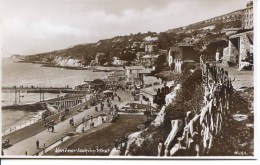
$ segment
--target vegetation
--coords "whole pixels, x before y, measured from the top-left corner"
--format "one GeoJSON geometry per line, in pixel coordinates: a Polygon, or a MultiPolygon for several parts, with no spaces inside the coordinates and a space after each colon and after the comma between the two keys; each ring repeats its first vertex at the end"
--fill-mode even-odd
{"type": "MultiPolygon", "coordinates": [[[[186,112],[190,111],[194,114],[197,114],[200,109],[201,109],[203,100],[204,90],[202,86],[202,82],[201,71],[196,65],[188,65],[185,69],[180,77],[176,81],[182,85],[182,89],[177,92],[176,99],[171,104],[166,107],[165,112],[165,119],[163,124],[158,127],[152,126],[142,132],[141,137],[144,140],[140,147],[132,144],[131,149],[134,155],[156,156],[158,154],[157,151],[158,144],[166,139],[171,130],[171,120],[183,120],[186,115],[186,112]],[[190,73],[190,69],[194,69],[194,73],[190,73]]],[[[178,132],[177,136],[181,136],[182,132],[178,132]]]]}
{"type": "MultiPolygon", "coordinates": [[[[112,150],[115,144],[116,139],[123,138],[127,135],[132,132],[138,131],[138,125],[140,125],[144,123],[146,117],[143,115],[132,115],[120,115],[118,120],[114,123],[102,129],[84,136],[80,139],[70,146],[69,145],[68,149],[95,149],[98,144],[100,149],[108,149],[112,150]]],[[[65,153],[63,154],[70,155],[86,155],[85,153],[81,153],[75,152],[73,153],[65,153]]],[[[109,153],[104,154],[107,156],[108,154],[109,153]]]]}

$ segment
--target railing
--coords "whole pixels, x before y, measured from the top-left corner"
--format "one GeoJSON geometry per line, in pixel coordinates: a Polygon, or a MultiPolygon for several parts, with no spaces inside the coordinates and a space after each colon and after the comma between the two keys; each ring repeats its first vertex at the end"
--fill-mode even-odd
{"type": "MultiPolygon", "coordinates": [[[[34,119],[25,121],[21,123],[14,126],[12,126],[6,129],[2,130],[2,136],[4,136],[14,132],[21,129],[31,125],[35,123],[37,123],[37,122],[42,120],[42,117],[40,116],[35,116],[34,119]]],[[[83,98],[87,99],[84,101],[87,101],[91,99],[91,95],[90,97],[89,95],[83,98]]],[[[61,112],[56,112],[58,113],[54,113],[51,115],[47,117],[51,117],[51,116],[59,114],[61,112]]],[[[76,104],[70,107],[67,108],[72,108],[82,103],[81,101],[79,104],[76,104]]]]}
{"type": "Polygon", "coordinates": [[[210,152],[212,145],[214,137],[219,133],[222,128],[222,124],[225,120],[227,114],[230,108],[230,96],[233,89],[232,85],[231,80],[228,76],[228,72],[218,67],[214,64],[211,65],[207,64],[201,59],[201,64],[203,80],[205,90],[204,99],[204,107],[200,110],[199,114],[196,114],[192,119],[191,115],[191,111],[187,112],[187,115],[184,121],[185,121],[184,128],[182,126],[182,120],[172,120],[172,130],[168,136],[164,143],[159,143],[158,148],[158,156],[174,156],[177,152],[182,150],[190,156],[195,156],[206,155],[210,152]],[[177,137],[177,132],[183,132],[181,137],[177,137]],[[178,141],[174,144],[172,144],[174,140],[178,141]]]}
{"type": "Polygon", "coordinates": [[[4,136],[16,131],[26,127],[39,121],[40,119],[41,121],[41,117],[39,116],[35,116],[33,119],[25,121],[19,124],[12,126],[9,128],[3,130],[2,132],[2,136],[4,136]]]}

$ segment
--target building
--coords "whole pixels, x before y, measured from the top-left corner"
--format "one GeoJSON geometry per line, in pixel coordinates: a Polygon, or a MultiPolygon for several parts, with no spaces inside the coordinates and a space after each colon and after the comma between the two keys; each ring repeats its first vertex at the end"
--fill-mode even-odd
{"type": "Polygon", "coordinates": [[[141,57],[140,61],[143,66],[148,67],[154,66],[154,64],[156,60],[159,56],[160,55],[143,55],[145,56],[141,57]]]}
{"type": "Polygon", "coordinates": [[[156,84],[161,84],[162,80],[160,78],[152,76],[149,76],[149,74],[151,74],[154,70],[156,68],[147,68],[145,69],[144,69],[140,71],[139,72],[139,78],[141,81],[142,82],[141,85],[146,86],[156,84]]]}
{"type": "Polygon", "coordinates": [[[224,29],[220,32],[227,34],[225,35],[230,35],[234,34],[239,30],[242,28],[222,28],[224,29]]]}
{"type": "Polygon", "coordinates": [[[156,107],[156,105],[161,104],[161,105],[165,104],[165,98],[167,94],[169,94],[173,87],[174,83],[175,82],[171,81],[166,83],[157,85],[153,85],[149,87],[141,89],[140,91],[140,95],[139,96],[141,101],[144,101],[151,104],[151,106],[156,107]]]}
{"type": "Polygon", "coordinates": [[[239,65],[239,69],[243,61],[247,59],[253,52],[253,30],[249,30],[251,31],[248,31],[232,35],[229,39],[228,53],[228,57],[224,57],[226,58],[226,62],[228,62],[239,65]]]}
{"type": "Polygon", "coordinates": [[[171,70],[175,70],[175,67],[176,63],[181,64],[184,62],[190,62],[192,60],[194,62],[198,62],[199,60],[199,56],[197,51],[195,50],[193,45],[188,43],[180,43],[176,45],[172,47],[171,46],[168,52],[167,59],[168,65],[169,65],[171,70]]]}
{"type": "Polygon", "coordinates": [[[115,66],[121,66],[127,63],[127,61],[120,60],[119,57],[113,57],[113,62],[111,63],[115,66]]]}
{"type": "Polygon", "coordinates": [[[150,54],[153,53],[157,53],[158,52],[158,48],[157,45],[146,45],[145,48],[145,52],[150,54]]]}
{"type": "Polygon", "coordinates": [[[245,29],[252,29],[253,27],[253,1],[249,1],[251,2],[248,2],[246,7],[243,11],[242,23],[242,27],[245,29]]]}
{"type": "Polygon", "coordinates": [[[139,63],[141,61],[141,57],[142,57],[147,54],[144,52],[137,52],[136,54],[136,58],[139,63]]]}
{"type": "Polygon", "coordinates": [[[142,66],[129,66],[131,67],[126,67],[125,69],[126,73],[125,71],[126,77],[125,84],[128,85],[140,85],[141,83],[140,77],[139,76],[139,72],[144,69],[146,69],[142,66]]]}
{"type": "Polygon", "coordinates": [[[244,12],[243,17],[242,25],[243,30],[241,30],[234,34],[229,37],[229,40],[228,47],[224,49],[223,54],[223,62],[228,64],[237,65],[239,66],[239,70],[243,68],[244,63],[249,63],[249,60],[251,65],[253,65],[253,34],[254,36],[253,29],[253,1],[250,1],[247,5],[245,9],[242,11],[244,12]]]}

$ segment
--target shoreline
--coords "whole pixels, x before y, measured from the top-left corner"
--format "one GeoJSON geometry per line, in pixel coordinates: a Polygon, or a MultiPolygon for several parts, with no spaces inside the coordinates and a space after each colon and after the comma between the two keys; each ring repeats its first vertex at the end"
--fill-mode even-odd
{"type": "Polygon", "coordinates": [[[58,68],[60,68],[70,70],[89,70],[93,72],[112,72],[117,70],[119,70],[115,68],[117,68],[124,67],[122,66],[93,66],[95,67],[91,66],[90,66],[86,68],[87,67],[78,66],[80,67],[72,66],[64,66],[56,65],[52,63],[37,61],[27,61],[17,59],[19,60],[15,62],[18,63],[24,63],[33,64],[37,64],[41,65],[40,67],[58,68]],[[100,68],[97,67],[102,67],[100,68]]]}

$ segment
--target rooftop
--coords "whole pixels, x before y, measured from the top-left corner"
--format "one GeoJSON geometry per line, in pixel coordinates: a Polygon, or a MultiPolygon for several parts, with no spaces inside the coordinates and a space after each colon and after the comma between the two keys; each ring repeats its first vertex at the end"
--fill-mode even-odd
{"type": "MultiPolygon", "coordinates": [[[[160,88],[164,87],[164,84],[158,84],[160,85],[155,85],[153,86],[141,89],[140,91],[146,93],[150,95],[157,95],[157,91],[159,87],[160,88]]],[[[171,81],[167,82],[166,86],[171,87],[174,83],[174,81],[171,81]]]]}
{"type": "Polygon", "coordinates": [[[129,66],[131,67],[127,66],[125,68],[129,70],[141,70],[146,69],[142,66],[129,66]]]}
{"type": "Polygon", "coordinates": [[[140,74],[141,73],[145,74],[146,73],[150,73],[154,70],[153,69],[147,68],[142,70],[138,73],[140,74]]]}
{"type": "Polygon", "coordinates": [[[146,59],[151,58],[158,58],[159,55],[146,55],[140,58],[148,58],[146,59]]]}

